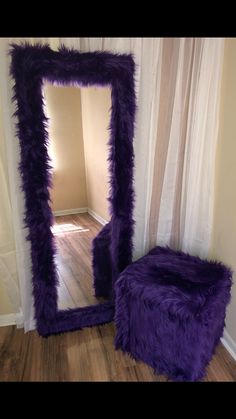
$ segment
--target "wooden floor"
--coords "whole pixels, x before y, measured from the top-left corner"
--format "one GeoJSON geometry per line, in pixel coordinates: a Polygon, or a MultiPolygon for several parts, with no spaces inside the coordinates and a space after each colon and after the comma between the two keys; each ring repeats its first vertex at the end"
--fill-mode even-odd
{"type": "MultiPolygon", "coordinates": [[[[168,381],[166,376],[154,375],[151,368],[141,362],[136,362],[120,351],[115,351],[113,342],[115,333],[114,324],[112,323],[103,326],[88,328],[83,330],[45,338],[40,338],[35,330],[25,334],[22,329],[18,329],[14,326],[0,327],[0,381],[124,381],[168,381]]],[[[216,353],[208,368],[208,373],[204,381],[236,381],[236,363],[220,343],[217,349],[216,353]]]]}
{"type": "Polygon", "coordinates": [[[59,309],[82,307],[96,304],[103,300],[95,298],[93,288],[91,247],[93,239],[101,229],[102,225],[86,213],[84,214],[70,215],[55,217],[55,224],[53,228],[53,232],[56,240],[57,254],[56,258],[57,270],[59,275],[58,304],[59,309]]]}
{"type": "MultiPolygon", "coordinates": [[[[135,361],[120,351],[115,351],[114,347],[115,325],[111,323],[100,327],[87,328],[83,330],[50,337],[46,339],[39,337],[37,332],[33,331],[25,334],[23,330],[12,326],[0,328],[0,381],[168,381],[166,376],[154,375],[152,369],[143,363],[135,361]]],[[[57,261],[60,279],[59,296],[60,308],[73,307],[96,303],[92,287],[90,246],[92,239],[102,226],[86,214],[75,216],[57,217],[55,229],[58,250],[57,261]]],[[[236,381],[236,363],[220,343],[208,369],[208,373],[204,381],[236,381]]]]}

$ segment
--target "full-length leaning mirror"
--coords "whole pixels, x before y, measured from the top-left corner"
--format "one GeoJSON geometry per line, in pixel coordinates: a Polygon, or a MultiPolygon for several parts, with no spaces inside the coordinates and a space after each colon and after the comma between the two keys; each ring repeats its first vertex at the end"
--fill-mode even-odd
{"type": "MultiPolygon", "coordinates": [[[[29,231],[28,238],[31,244],[32,277],[36,324],[40,335],[44,336],[109,322],[114,318],[114,283],[120,273],[132,260],[133,211],[133,138],[135,109],[134,70],[135,66],[132,56],[128,54],[114,54],[107,52],[82,53],[62,47],[59,51],[52,51],[48,45],[29,46],[29,44],[11,45],[11,71],[14,81],[14,98],[16,102],[17,132],[21,150],[20,170],[25,201],[25,224],[29,231]],[[107,217],[102,224],[86,200],[83,204],[66,204],[73,211],[60,211],[60,206],[56,207],[56,195],[59,201],[63,181],[58,181],[53,134],[57,129],[63,148],[65,167],[72,168],[73,176],[78,169],[80,174],[84,171],[87,180],[69,181],[70,187],[66,186],[67,196],[70,188],[81,198],[85,189],[87,194],[92,195],[84,183],[90,183],[94,191],[99,188],[93,181],[99,178],[92,156],[98,156],[100,148],[106,149],[105,138],[101,147],[92,141],[103,141],[96,138],[95,131],[103,132],[97,125],[91,132],[91,117],[95,117],[99,111],[99,96],[97,96],[97,112],[95,107],[82,129],[84,139],[79,142],[79,137],[76,133],[81,119],[79,107],[81,103],[81,94],[84,98],[83,114],[88,100],[81,90],[90,88],[104,88],[110,97],[111,103],[109,129],[109,141],[107,147],[107,168],[109,185],[104,189],[109,190],[108,198],[107,217]],[[53,120],[50,106],[66,97],[66,88],[73,90],[69,111],[57,115],[57,120],[53,120]],[[78,139],[75,150],[68,155],[66,148],[73,136],[78,139]],[[75,128],[69,117],[78,110],[75,128]],[[61,127],[64,118],[67,130],[61,127]]],[[[65,180],[66,176],[61,175],[61,179],[65,180]]]]}

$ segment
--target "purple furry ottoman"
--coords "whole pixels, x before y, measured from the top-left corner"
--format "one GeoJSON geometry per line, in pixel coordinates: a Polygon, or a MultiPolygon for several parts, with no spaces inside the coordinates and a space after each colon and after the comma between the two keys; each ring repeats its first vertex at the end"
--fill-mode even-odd
{"type": "Polygon", "coordinates": [[[230,269],[218,262],[211,262],[166,248],[156,247],[145,256],[128,266],[121,274],[115,284],[116,306],[115,318],[116,330],[115,346],[130,354],[133,358],[141,360],[153,367],[156,373],[165,374],[172,379],[180,381],[195,381],[203,378],[207,364],[210,360],[223,332],[226,309],[230,299],[230,292],[232,281],[232,273],[230,269]]]}

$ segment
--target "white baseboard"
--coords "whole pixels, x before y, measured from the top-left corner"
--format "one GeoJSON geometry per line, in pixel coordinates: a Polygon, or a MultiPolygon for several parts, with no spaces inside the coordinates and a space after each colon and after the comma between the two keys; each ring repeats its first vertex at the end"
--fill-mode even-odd
{"type": "Polygon", "coordinates": [[[63,210],[53,211],[53,215],[56,216],[70,215],[82,213],[87,213],[90,215],[100,223],[100,224],[105,225],[109,222],[100,216],[95,212],[89,208],[85,207],[86,208],[79,208],[63,210]]]}
{"type": "Polygon", "coordinates": [[[231,337],[225,329],[224,332],[222,339],[221,337],[221,341],[222,343],[226,349],[234,359],[235,361],[236,359],[236,344],[234,340],[231,337]]]}
{"type": "Polygon", "coordinates": [[[13,313],[10,314],[0,315],[0,327],[5,326],[17,325],[16,324],[16,315],[13,313]]]}
{"type": "Polygon", "coordinates": [[[81,208],[69,209],[63,210],[53,211],[53,215],[56,216],[70,215],[75,214],[84,213],[88,212],[87,206],[86,208],[81,208]]]}
{"type": "Polygon", "coordinates": [[[95,212],[89,208],[88,207],[87,211],[89,215],[90,215],[101,224],[104,225],[105,225],[109,222],[107,221],[100,216],[95,212]]]}

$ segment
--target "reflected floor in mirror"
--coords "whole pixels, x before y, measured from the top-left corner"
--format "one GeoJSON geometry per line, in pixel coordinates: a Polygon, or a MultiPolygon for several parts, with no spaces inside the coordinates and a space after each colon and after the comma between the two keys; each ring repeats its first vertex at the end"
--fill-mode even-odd
{"type": "Polygon", "coordinates": [[[59,216],[54,218],[54,225],[52,229],[56,242],[57,254],[55,259],[59,278],[58,297],[58,309],[61,309],[90,306],[107,300],[100,298],[96,298],[94,294],[92,267],[92,242],[103,226],[87,213],[71,215],[59,216]]]}

